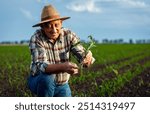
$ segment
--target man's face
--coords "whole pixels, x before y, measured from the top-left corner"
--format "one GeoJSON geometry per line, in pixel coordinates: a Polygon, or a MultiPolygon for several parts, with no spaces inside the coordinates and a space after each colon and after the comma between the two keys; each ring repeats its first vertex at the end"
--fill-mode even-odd
{"type": "Polygon", "coordinates": [[[49,36],[47,37],[54,40],[54,41],[58,38],[61,31],[62,23],[62,21],[60,20],[55,20],[57,21],[53,21],[45,23],[42,25],[42,28],[47,36],[49,36]]]}

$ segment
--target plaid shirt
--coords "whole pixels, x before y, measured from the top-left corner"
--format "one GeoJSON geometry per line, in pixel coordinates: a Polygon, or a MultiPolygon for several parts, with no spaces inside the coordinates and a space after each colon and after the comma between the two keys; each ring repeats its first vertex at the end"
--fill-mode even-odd
{"type": "MultiPolygon", "coordinates": [[[[39,74],[41,72],[45,72],[45,70],[49,63],[50,64],[57,64],[69,61],[70,59],[70,52],[72,52],[73,56],[74,54],[79,63],[80,62],[83,60],[85,48],[79,43],[80,41],[80,40],[76,35],[76,34],[67,29],[63,28],[62,27],[59,37],[56,41],[55,43],[52,43],[50,39],[48,39],[48,38],[41,29],[37,30],[31,38],[29,45],[29,46],[31,53],[31,57],[32,61],[30,66],[31,72],[32,75],[35,76],[39,74]]],[[[55,78],[56,82],[60,84],[65,83],[69,80],[70,74],[66,73],[63,73],[55,74],[55,78]]]]}

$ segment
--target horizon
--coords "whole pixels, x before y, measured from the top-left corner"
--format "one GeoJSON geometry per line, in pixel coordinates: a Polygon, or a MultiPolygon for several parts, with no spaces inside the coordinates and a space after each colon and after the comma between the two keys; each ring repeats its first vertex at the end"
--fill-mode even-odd
{"type": "MultiPolygon", "coordinates": [[[[136,40],[132,39],[127,40],[129,41],[123,41],[125,40],[121,38],[119,39],[110,39],[104,38],[106,39],[103,39],[100,41],[94,39],[96,43],[101,44],[127,44],[125,43],[130,44],[150,44],[150,39],[134,39],[136,40]]],[[[29,42],[29,40],[21,40],[19,41],[0,41],[0,44],[11,44],[9,45],[14,44],[28,44],[29,42]]],[[[90,41],[81,40],[81,42],[87,43],[90,41]]]]}

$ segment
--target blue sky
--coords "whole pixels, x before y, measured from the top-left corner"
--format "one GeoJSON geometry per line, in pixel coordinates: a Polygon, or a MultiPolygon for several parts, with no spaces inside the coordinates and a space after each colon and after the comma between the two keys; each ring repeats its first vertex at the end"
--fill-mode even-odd
{"type": "Polygon", "coordinates": [[[116,39],[123,38],[125,42],[132,38],[133,40],[141,39],[150,39],[150,0],[1,0],[0,3],[0,41],[12,41],[29,40],[31,36],[37,28],[32,28],[32,26],[40,21],[40,16],[42,8],[46,4],[53,4],[59,12],[60,12],[61,16],[69,16],[72,18],[63,22],[63,26],[70,29],[74,32],[83,40],[87,40],[87,35],[92,35],[95,39],[100,41],[105,38],[110,39],[116,39]]]}

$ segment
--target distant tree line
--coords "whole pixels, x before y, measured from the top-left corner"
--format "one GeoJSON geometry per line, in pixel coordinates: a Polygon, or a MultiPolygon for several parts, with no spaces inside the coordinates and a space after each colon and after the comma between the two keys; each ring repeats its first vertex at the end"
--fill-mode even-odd
{"type": "MultiPolygon", "coordinates": [[[[134,40],[130,39],[128,40],[130,41],[126,42],[122,39],[112,39],[114,40],[110,39],[112,40],[105,38],[107,39],[103,39],[101,43],[104,44],[150,44],[150,39],[143,39],[132,41],[134,40]]],[[[4,41],[0,42],[0,44],[29,44],[29,40],[22,40],[20,41],[12,41],[14,42],[10,41],[4,41]]],[[[84,40],[81,40],[82,43],[89,43],[84,40]]],[[[100,43],[98,40],[94,39],[94,40],[96,43],[100,43]]]]}
{"type": "Polygon", "coordinates": [[[126,44],[124,43],[131,44],[150,44],[150,39],[147,40],[143,39],[132,41],[134,40],[130,39],[128,40],[130,41],[126,42],[122,39],[116,39],[112,40],[104,39],[103,38],[102,43],[107,44],[126,44]]]}
{"type": "Polygon", "coordinates": [[[19,41],[4,41],[0,42],[0,44],[29,44],[29,40],[23,40],[19,41]]]}

